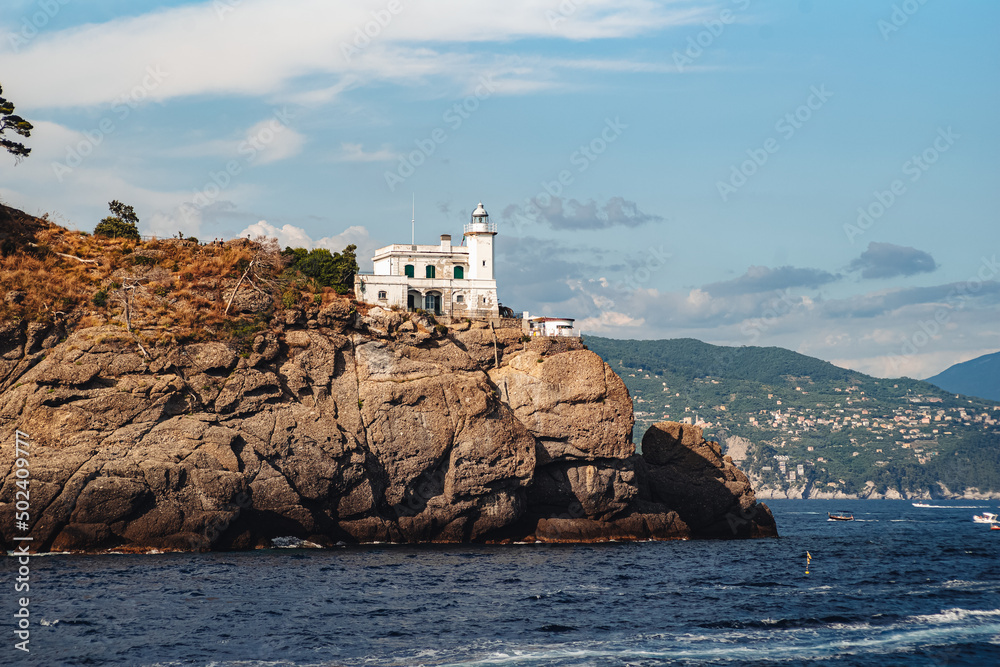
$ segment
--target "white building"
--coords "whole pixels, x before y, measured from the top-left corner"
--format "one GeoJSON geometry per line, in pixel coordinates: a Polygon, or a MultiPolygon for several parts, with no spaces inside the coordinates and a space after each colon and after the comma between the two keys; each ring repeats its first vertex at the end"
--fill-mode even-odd
{"type": "Polygon", "coordinates": [[[481,202],[464,228],[463,245],[453,246],[450,234],[442,234],[440,245],[393,244],[376,250],[373,260],[374,273],[355,277],[355,294],[358,301],[389,308],[396,307],[410,310],[423,309],[438,315],[454,317],[499,317],[499,307],[494,269],[494,237],[498,234],[481,202]]]}
{"type": "Polygon", "coordinates": [[[540,316],[530,317],[526,312],[524,318],[526,322],[526,328],[529,336],[559,336],[576,337],[579,335],[574,326],[574,319],[570,318],[544,317],[540,316]]]}

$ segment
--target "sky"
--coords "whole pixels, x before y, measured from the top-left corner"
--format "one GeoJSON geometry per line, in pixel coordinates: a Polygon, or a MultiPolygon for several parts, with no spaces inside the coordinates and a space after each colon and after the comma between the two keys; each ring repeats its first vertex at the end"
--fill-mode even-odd
{"type": "Polygon", "coordinates": [[[584,334],[645,339],[692,337],[714,344],[780,346],[880,377],[928,377],[954,364],[1000,349],[1000,228],[997,223],[1000,83],[1000,4],[989,0],[732,0],[708,1],[592,0],[425,1],[217,0],[207,2],[120,0],[6,0],[0,22],[0,86],[18,112],[34,124],[30,156],[18,164],[0,155],[0,202],[90,232],[115,198],[135,206],[143,234],[198,236],[202,240],[264,234],[296,247],[341,249],[355,243],[363,270],[377,246],[408,241],[413,203],[417,243],[437,243],[440,233],[458,234],[480,200],[497,223],[497,272],[500,301],[517,311],[573,317],[584,334]]]}

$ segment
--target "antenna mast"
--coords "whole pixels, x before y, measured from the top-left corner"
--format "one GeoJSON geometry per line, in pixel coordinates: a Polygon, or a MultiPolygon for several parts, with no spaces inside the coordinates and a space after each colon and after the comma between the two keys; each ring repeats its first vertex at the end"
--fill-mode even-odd
{"type": "Polygon", "coordinates": [[[415,245],[415,193],[413,193],[412,196],[411,226],[411,245],[415,245]]]}

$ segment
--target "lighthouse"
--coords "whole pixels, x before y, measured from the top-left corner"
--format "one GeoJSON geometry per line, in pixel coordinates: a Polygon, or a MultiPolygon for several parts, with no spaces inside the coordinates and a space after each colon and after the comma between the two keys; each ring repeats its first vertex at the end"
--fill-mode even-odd
{"type": "Polygon", "coordinates": [[[456,318],[499,318],[499,307],[494,269],[494,239],[496,227],[480,201],[464,228],[465,245],[453,246],[451,234],[441,234],[440,245],[421,245],[412,243],[390,245],[377,249],[373,258],[373,273],[355,275],[355,294],[358,301],[388,308],[429,311],[437,316],[456,318]]]}
{"type": "Polygon", "coordinates": [[[497,233],[495,224],[491,220],[481,201],[471,215],[470,222],[465,225],[464,234],[469,254],[469,278],[476,280],[494,280],[494,237],[497,233]]]}

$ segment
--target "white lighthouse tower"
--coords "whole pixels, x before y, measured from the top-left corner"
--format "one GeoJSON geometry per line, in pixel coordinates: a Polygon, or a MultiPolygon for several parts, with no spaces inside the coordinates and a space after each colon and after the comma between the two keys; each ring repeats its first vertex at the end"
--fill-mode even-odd
{"type": "Polygon", "coordinates": [[[495,223],[491,222],[488,214],[481,201],[471,216],[470,223],[465,225],[464,234],[469,251],[469,277],[474,280],[494,280],[494,237],[497,233],[495,223]]]}

